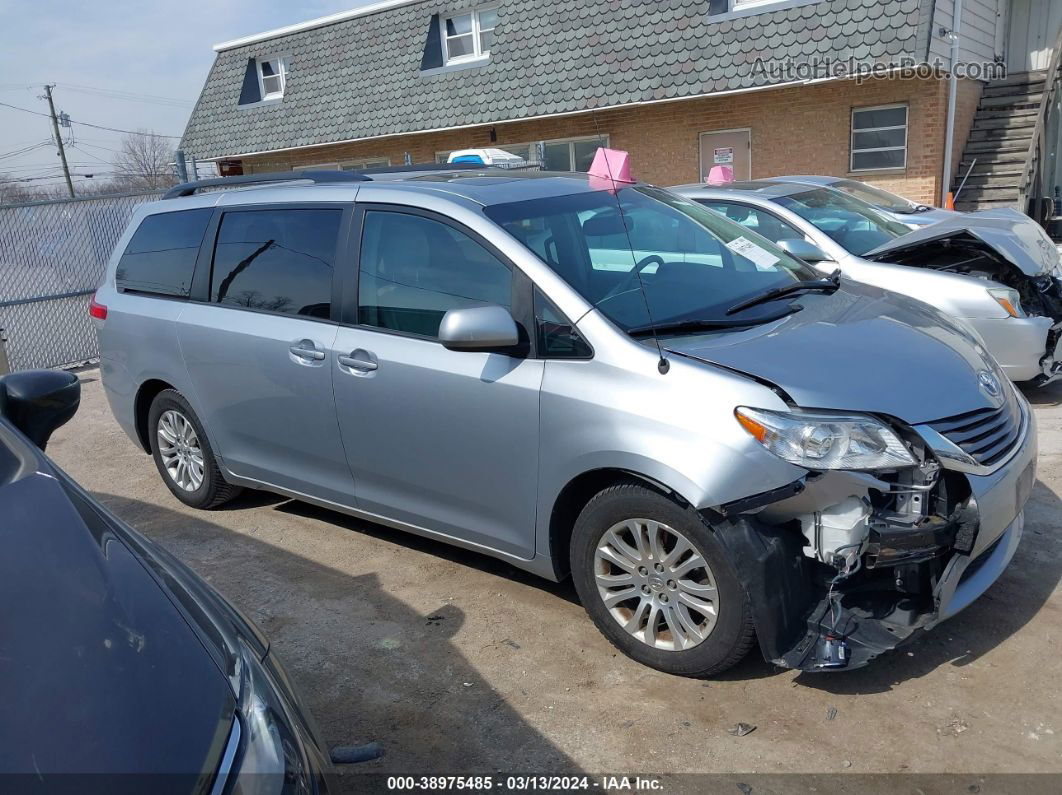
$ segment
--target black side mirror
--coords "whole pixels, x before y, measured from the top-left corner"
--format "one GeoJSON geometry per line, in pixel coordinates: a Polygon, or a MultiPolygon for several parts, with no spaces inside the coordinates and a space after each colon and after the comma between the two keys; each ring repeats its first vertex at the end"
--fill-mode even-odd
{"type": "Polygon", "coordinates": [[[53,432],[72,418],[78,409],[80,398],[80,383],[76,375],[68,372],[51,370],[32,370],[13,373],[0,377],[0,413],[21,431],[35,444],[43,450],[53,432]]]}

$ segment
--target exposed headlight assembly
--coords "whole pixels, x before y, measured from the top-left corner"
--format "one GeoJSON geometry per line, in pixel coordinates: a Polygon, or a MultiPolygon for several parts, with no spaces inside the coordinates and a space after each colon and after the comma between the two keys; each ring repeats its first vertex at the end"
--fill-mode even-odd
{"type": "Polygon", "coordinates": [[[1000,287],[998,288],[988,288],[987,291],[992,298],[1012,317],[1024,317],[1025,314],[1021,307],[1019,293],[1012,288],[1000,287]]]}
{"type": "Polygon", "coordinates": [[[312,775],[299,739],[293,730],[291,722],[267,672],[250,649],[241,642],[239,712],[241,727],[241,749],[234,773],[235,780],[231,791],[232,795],[309,795],[313,792],[312,775]]]}
{"type": "Polygon", "coordinates": [[[738,406],[734,414],[742,427],[770,451],[784,460],[810,470],[875,470],[900,468],[915,465],[916,461],[896,434],[887,426],[873,417],[855,414],[826,414],[807,412],[781,412],[738,406]]]}

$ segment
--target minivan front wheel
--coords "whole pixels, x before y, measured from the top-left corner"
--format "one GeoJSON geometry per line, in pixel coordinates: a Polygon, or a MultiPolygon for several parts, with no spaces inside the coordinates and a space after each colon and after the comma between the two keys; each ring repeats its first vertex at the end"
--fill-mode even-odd
{"type": "Polygon", "coordinates": [[[225,481],[218,466],[200,421],[182,395],[177,390],[167,389],[159,393],[152,402],[148,418],[148,428],[153,458],[165,484],[178,499],[192,507],[205,509],[215,507],[229,500],[240,492],[240,488],[225,481]]]}
{"type": "Polygon", "coordinates": [[[604,635],[625,654],[642,663],[671,674],[697,677],[720,673],[743,659],[755,640],[751,609],[725,548],[697,515],[657,492],[633,482],[604,489],[587,504],[576,521],[571,544],[572,575],[584,608],[604,635]]]}

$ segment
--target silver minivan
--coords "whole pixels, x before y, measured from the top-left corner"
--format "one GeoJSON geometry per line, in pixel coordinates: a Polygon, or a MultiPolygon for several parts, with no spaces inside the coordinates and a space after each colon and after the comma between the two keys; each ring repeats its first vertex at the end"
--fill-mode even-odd
{"type": "Polygon", "coordinates": [[[1027,403],[970,333],[920,302],[812,269],[753,232],[667,190],[575,174],[427,168],[367,174],[328,172],[248,177],[240,189],[199,193],[215,181],[178,187],[163,201],[140,207],[118,244],[91,307],[99,334],[103,383],[117,422],[152,456],[168,488],[186,505],[212,509],[246,488],[268,490],[494,556],[553,580],[571,577],[585,609],[608,640],[635,660],[675,675],[706,676],[733,666],[755,644],[776,664],[810,671],[857,667],[960,611],[995,582],[1015,553],[1035,472],[1036,432],[1027,403]]]}

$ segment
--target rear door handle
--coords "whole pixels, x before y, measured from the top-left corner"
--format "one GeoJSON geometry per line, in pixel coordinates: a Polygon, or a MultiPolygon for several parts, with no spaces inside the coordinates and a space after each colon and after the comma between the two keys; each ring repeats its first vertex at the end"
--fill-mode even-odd
{"type": "Polygon", "coordinates": [[[337,357],[338,363],[345,367],[362,372],[370,372],[378,369],[378,364],[375,360],[360,358],[355,358],[353,354],[358,352],[367,353],[363,351],[356,351],[349,355],[341,355],[337,357]]]}
{"type": "Polygon", "coordinates": [[[305,339],[296,343],[289,347],[290,353],[298,358],[310,361],[319,361],[325,359],[325,352],[316,348],[312,340],[305,339]]]}

